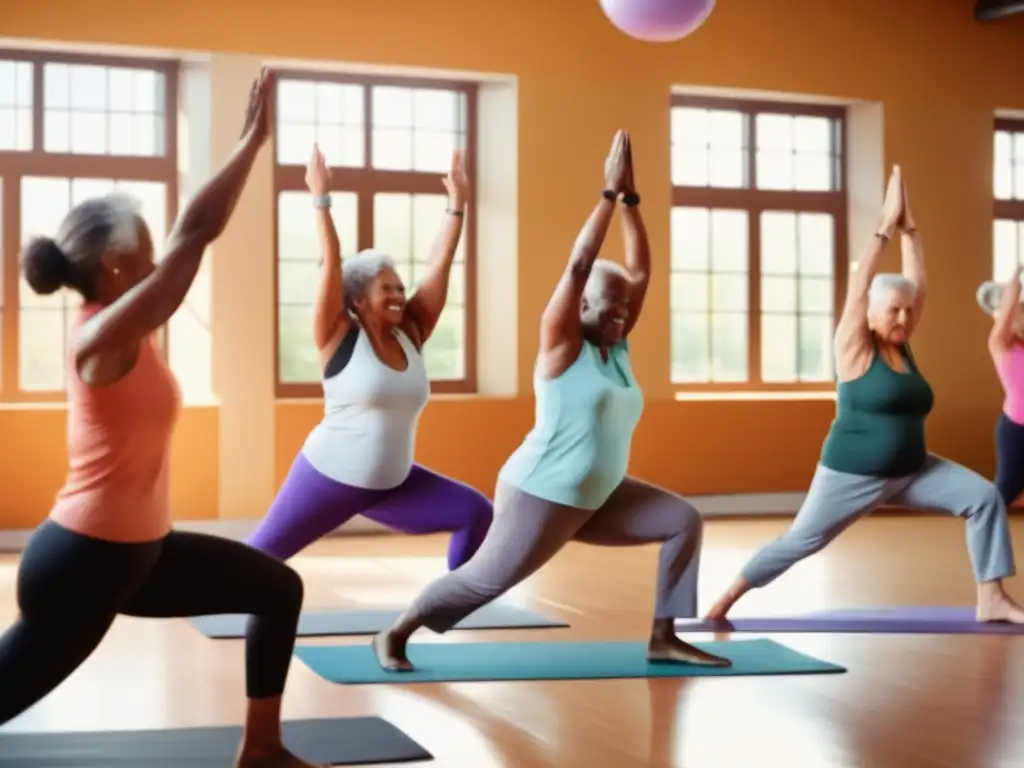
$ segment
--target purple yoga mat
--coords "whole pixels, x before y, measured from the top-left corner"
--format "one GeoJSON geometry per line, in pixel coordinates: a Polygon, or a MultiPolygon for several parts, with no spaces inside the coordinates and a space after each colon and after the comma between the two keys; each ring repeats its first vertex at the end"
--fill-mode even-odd
{"type": "Polygon", "coordinates": [[[720,622],[702,620],[676,620],[677,632],[781,632],[831,633],[926,634],[961,634],[1024,635],[1024,626],[1005,623],[979,623],[975,618],[974,607],[886,607],[882,608],[850,609],[814,612],[797,616],[775,617],[737,618],[720,622]]]}

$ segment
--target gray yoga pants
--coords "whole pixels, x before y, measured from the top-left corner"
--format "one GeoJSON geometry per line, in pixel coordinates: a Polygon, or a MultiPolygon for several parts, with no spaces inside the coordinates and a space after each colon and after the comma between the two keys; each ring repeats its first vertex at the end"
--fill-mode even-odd
{"type": "Polygon", "coordinates": [[[584,510],[551,503],[500,482],[495,492],[495,517],[482,545],[467,563],[430,584],[413,603],[406,615],[434,631],[442,634],[477,609],[498,597],[534,573],[571,540],[606,546],[627,546],[661,542],[655,604],[655,618],[691,618],[696,616],[698,575],[703,525],[699,512],[684,499],[661,488],[627,477],[598,510],[584,510]]]}
{"type": "Polygon", "coordinates": [[[916,474],[898,478],[882,478],[838,472],[819,465],[805,500],[789,530],[760,550],[743,569],[742,576],[752,587],[761,587],[776,579],[797,562],[821,550],[858,519],[869,514],[878,506],[886,503],[908,507],[948,512],[965,519],[967,546],[976,581],[980,583],[1015,575],[1015,565],[1005,503],[994,485],[974,471],[941,457],[930,455],[923,469],[916,474]]]}

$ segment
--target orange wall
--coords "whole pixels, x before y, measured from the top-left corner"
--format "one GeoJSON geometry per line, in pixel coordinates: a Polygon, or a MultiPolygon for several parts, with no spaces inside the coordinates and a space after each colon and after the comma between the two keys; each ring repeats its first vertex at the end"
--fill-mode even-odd
{"type": "MultiPolygon", "coordinates": [[[[623,37],[603,19],[596,0],[478,0],[289,2],[221,1],[187,0],[143,6],[131,0],[9,2],[0,19],[0,36],[237,52],[516,74],[519,79],[519,399],[443,398],[430,405],[422,421],[419,460],[489,491],[499,465],[529,426],[532,410],[529,378],[536,347],[536,320],[600,183],[602,156],[616,127],[630,128],[657,264],[664,272],[668,262],[669,145],[667,107],[669,85],[679,84],[787,91],[883,102],[886,162],[900,161],[908,177],[920,229],[926,241],[931,290],[930,308],[914,347],[939,396],[928,430],[932,448],[987,473],[992,467],[991,431],[1000,396],[984,351],[985,319],[974,307],[973,288],[991,273],[992,117],[996,108],[1024,108],[1019,52],[1024,48],[1024,18],[993,25],[973,23],[970,0],[771,0],[733,0],[721,3],[700,33],[675,45],[645,45],[623,37]]],[[[656,282],[634,342],[635,366],[648,396],[648,408],[635,442],[634,473],[690,493],[796,490],[805,485],[835,405],[829,401],[673,403],[668,378],[668,284],[656,282]]],[[[17,526],[44,514],[64,468],[62,412],[2,410],[0,480],[5,489],[4,523],[17,526]]],[[[175,442],[175,486],[180,516],[215,515],[217,424],[212,410],[188,411],[175,442]]],[[[318,404],[277,404],[276,470],[279,480],[321,409],[318,404]]]]}

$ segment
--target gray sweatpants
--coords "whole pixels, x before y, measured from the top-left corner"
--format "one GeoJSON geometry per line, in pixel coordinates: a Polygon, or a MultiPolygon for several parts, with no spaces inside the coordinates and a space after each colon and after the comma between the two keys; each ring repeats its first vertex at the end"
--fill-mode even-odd
{"type": "Polygon", "coordinates": [[[571,540],[606,546],[625,546],[661,542],[654,618],[694,618],[697,610],[697,586],[703,522],[698,512],[684,499],[665,490],[627,477],[598,510],[584,510],[551,503],[501,483],[496,489],[494,519],[482,545],[468,562],[431,583],[416,599],[406,614],[437,633],[445,632],[474,611],[498,597],[539,569],[571,540]]]}
{"type": "Polygon", "coordinates": [[[938,456],[930,455],[924,468],[916,474],[898,478],[882,478],[843,473],[818,465],[806,498],[791,527],[787,532],[761,549],[743,569],[742,576],[752,587],[761,587],[776,579],[797,562],[821,550],[854,522],[884,503],[947,512],[966,519],[967,545],[976,581],[980,583],[1014,575],[1015,565],[1005,504],[994,485],[972,470],[938,456]]]}

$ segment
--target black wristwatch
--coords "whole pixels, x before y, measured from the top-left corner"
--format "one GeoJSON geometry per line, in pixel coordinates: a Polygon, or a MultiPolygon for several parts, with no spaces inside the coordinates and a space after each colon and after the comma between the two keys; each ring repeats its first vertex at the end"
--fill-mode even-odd
{"type": "Polygon", "coordinates": [[[602,189],[602,196],[604,199],[614,203],[617,198],[616,194],[613,190],[609,189],[602,189]]]}
{"type": "Polygon", "coordinates": [[[641,199],[639,194],[635,192],[631,192],[622,194],[621,200],[623,204],[628,207],[633,207],[639,204],[641,199]]]}

